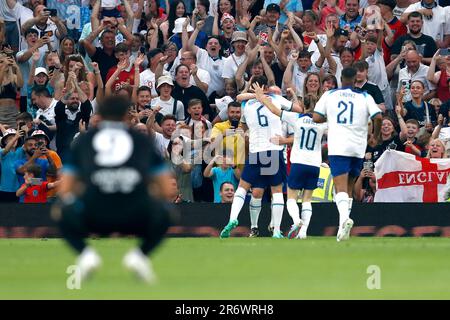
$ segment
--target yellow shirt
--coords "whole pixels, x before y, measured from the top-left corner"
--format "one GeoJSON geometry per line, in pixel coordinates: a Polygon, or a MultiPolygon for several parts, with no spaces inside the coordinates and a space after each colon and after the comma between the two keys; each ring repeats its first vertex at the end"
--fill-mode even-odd
{"type": "MultiPolygon", "coordinates": [[[[231,122],[229,120],[218,123],[216,123],[213,128],[211,134],[211,140],[219,139],[223,139],[222,146],[223,150],[231,150],[227,152],[233,152],[233,160],[236,165],[243,165],[245,162],[245,141],[244,137],[236,133],[231,131],[231,122]],[[230,132],[226,135],[228,129],[230,132]]],[[[241,125],[238,126],[241,128],[241,125]]]]}

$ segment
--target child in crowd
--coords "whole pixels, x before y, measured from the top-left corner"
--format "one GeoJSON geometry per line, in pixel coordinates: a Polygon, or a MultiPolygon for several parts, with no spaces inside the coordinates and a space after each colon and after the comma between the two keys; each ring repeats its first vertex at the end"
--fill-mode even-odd
{"type": "Polygon", "coordinates": [[[38,165],[32,164],[26,168],[24,177],[25,183],[17,190],[16,195],[18,197],[24,196],[24,203],[47,203],[47,192],[58,187],[60,181],[50,182],[46,181],[42,181],[42,178],[36,178],[42,176],[42,168],[38,165]]]}

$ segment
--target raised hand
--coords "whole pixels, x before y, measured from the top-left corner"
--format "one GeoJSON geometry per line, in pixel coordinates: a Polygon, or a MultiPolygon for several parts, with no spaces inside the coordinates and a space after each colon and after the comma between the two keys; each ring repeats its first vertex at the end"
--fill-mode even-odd
{"type": "Polygon", "coordinates": [[[123,18],[122,17],[118,17],[120,18],[117,18],[117,25],[125,25],[125,22],[123,18]]]}
{"type": "Polygon", "coordinates": [[[334,36],[335,29],[334,28],[333,24],[331,23],[327,23],[326,25],[326,29],[325,29],[327,37],[328,38],[330,38],[334,36]]]}
{"type": "Polygon", "coordinates": [[[440,126],[442,126],[444,122],[444,118],[442,114],[439,114],[437,121],[437,124],[440,126]]]}
{"type": "Polygon", "coordinates": [[[190,66],[190,71],[191,75],[195,76],[196,74],[197,76],[198,69],[197,65],[193,64],[190,66]]]}
{"type": "Polygon", "coordinates": [[[204,20],[201,20],[197,21],[196,25],[196,29],[199,30],[200,30],[204,27],[205,23],[205,22],[204,20]]]}
{"type": "Polygon", "coordinates": [[[159,59],[159,63],[161,64],[165,64],[167,62],[168,58],[168,56],[163,56],[159,59]]]}
{"type": "Polygon", "coordinates": [[[247,13],[240,17],[241,25],[248,29],[249,27],[250,29],[250,23],[251,17],[250,13],[247,12],[247,13]]]}
{"type": "Polygon", "coordinates": [[[259,83],[256,82],[252,84],[252,88],[255,94],[257,100],[260,101],[265,98],[264,90],[263,89],[259,84],[259,83]]]}
{"type": "Polygon", "coordinates": [[[124,61],[120,61],[117,65],[117,69],[121,71],[120,72],[126,69],[128,65],[128,61],[126,60],[122,60],[124,61]]]}
{"type": "Polygon", "coordinates": [[[91,62],[91,65],[95,73],[99,73],[100,72],[99,67],[97,62],[91,62]]]}
{"type": "Polygon", "coordinates": [[[36,64],[39,60],[41,55],[40,56],[40,52],[39,50],[35,50],[32,55],[32,62],[33,60],[36,64]]]}
{"type": "Polygon", "coordinates": [[[137,67],[138,67],[144,62],[145,58],[145,54],[139,54],[136,58],[134,62],[134,66],[137,67]]]}
{"type": "Polygon", "coordinates": [[[292,50],[290,54],[290,61],[294,61],[295,62],[298,58],[299,54],[297,50],[292,50]]]}
{"type": "Polygon", "coordinates": [[[183,28],[184,29],[188,27],[190,23],[190,18],[188,17],[186,17],[185,21],[184,21],[182,26],[183,28]]]}

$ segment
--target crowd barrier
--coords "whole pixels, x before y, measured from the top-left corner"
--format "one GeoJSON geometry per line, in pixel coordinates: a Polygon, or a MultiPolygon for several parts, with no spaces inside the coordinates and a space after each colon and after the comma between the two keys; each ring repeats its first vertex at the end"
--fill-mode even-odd
{"type": "MultiPolygon", "coordinates": [[[[356,224],[352,230],[352,236],[411,236],[416,237],[427,236],[450,237],[450,203],[374,203],[370,204],[354,203],[351,215],[356,224]]],[[[50,205],[16,204],[0,204],[0,238],[47,238],[59,236],[57,227],[50,215],[50,205]]],[[[178,213],[173,219],[173,224],[170,228],[167,235],[171,237],[217,237],[228,221],[230,208],[229,204],[197,203],[177,205],[178,213]]],[[[338,217],[337,209],[334,203],[314,203],[312,220],[307,233],[312,236],[335,236],[337,231],[338,217]]],[[[248,206],[245,205],[239,217],[240,225],[232,232],[232,236],[248,236],[250,224],[248,206]]],[[[270,203],[263,205],[259,221],[259,225],[261,236],[270,236],[267,227],[270,221],[270,203]]],[[[285,208],[282,224],[282,231],[287,232],[292,221],[285,208]]]]}

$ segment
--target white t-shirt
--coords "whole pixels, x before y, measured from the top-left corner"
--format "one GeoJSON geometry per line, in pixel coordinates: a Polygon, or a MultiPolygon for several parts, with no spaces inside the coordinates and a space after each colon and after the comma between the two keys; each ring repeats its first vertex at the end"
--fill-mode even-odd
{"type": "MultiPolygon", "coordinates": [[[[140,73],[140,86],[147,86],[152,90],[151,92],[152,96],[157,96],[156,86],[155,77],[155,73],[152,72],[150,68],[147,69],[140,73]]],[[[163,75],[170,75],[168,71],[163,70],[163,75]]]]}
{"type": "Polygon", "coordinates": [[[38,119],[41,115],[43,116],[53,124],[51,125],[55,125],[55,107],[58,102],[57,100],[53,99],[50,104],[48,108],[44,110],[39,108],[36,113],[36,115],[35,119],[38,119]]]}
{"type": "MultiPolygon", "coordinates": [[[[0,17],[3,17],[4,21],[13,22],[14,22],[17,20],[16,15],[14,9],[9,8],[8,4],[7,6],[7,2],[6,0],[4,1],[0,1],[0,17]]],[[[17,7],[17,6],[18,5],[14,6],[17,7]]]]}
{"type": "MultiPolygon", "coordinates": [[[[446,10],[438,5],[431,10],[433,14],[431,20],[423,16],[423,22],[422,33],[431,37],[436,40],[443,40],[444,34],[444,28],[446,21],[446,10]]],[[[415,3],[408,6],[404,12],[407,13],[423,9],[426,9],[422,5],[420,1],[415,3]]]]}
{"type": "Polygon", "coordinates": [[[319,167],[322,163],[321,146],[322,137],[327,127],[327,123],[315,123],[309,115],[305,114],[300,114],[286,111],[282,111],[281,116],[281,120],[286,122],[290,125],[294,127],[294,142],[291,151],[290,159],[291,163],[296,163],[319,167]]]}
{"type": "MultiPolygon", "coordinates": [[[[311,58],[311,62],[315,67],[316,63],[320,57],[320,53],[318,49],[317,44],[313,41],[312,40],[310,44],[308,47],[308,51],[312,53],[311,58]]],[[[340,59],[339,54],[332,51],[331,54],[332,57],[335,61],[337,65],[337,68],[335,76],[340,84],[340,75],[343,67],[342,66],[340,59]]],[[[326,47],[327,38],[325,34],[321,34],[319,35],[318,36],[319,40],[324,48],[326,47]]],[[[324,71],[329,73],[329,65],[327,60],[326,58],[321,69],[325,70],[324,71]]],[[[350,46],[350,42],[347,42],[346,46],[350,46]]]]}
{"type": "Polygon", "coordinates": [[[400,69],[399,74],[397,92],[399,92],[401,88],[403,81],[407,81],[407,85],[405,87],[405,95],[403,101],[404,102],[411,100],[410,87],[411,82],[415,80],[420,80],[425,85],[424,96],[431,90],[435,90],[435,86],[427,80],[427,75],[429,67],[425,65],[420,64],[418,71],[416,73],[412,74],[409,72],[407,67],[400,69]]]}
{"type": "MultiPolygon", "coordinates": [[[[159,112],[164,115],[171,114],[173,114],[174,100],[173,96],[167,101],[162,101],[160,97],[156,97],[158,98],[152,99],[151,104],[152,108],[156,106],[160,106],[162,108],[159,112]]],[[[184,107],[183,103],[179,100],[178,99],[176,109],[174,114],[177,120],[177,121],[181,121],[185,119],[184,111],[184,107]]]]}
{"type": "Polygon", "coordinates": [[[224,89],[224,82],[222,77],[224,64],[224,59],[222,58],[215,60],[211,58],[206,50],[199,48],[197,51],[197,66],[209,72],[210,80],[207,95],[208,96],[215,91],[219,93],[224,89]]]}
{"type": "MultiPolygon", "coordinates": [[[[25,22],[26,22],[34,17],[33,15],[33,11],[28,8],[24,7],[21,3],[16,3],[16,5],[13,10],[15,16],[17,20],[17,25],[19,29],[25,22]]],[[[20,36],[19,41],[20,41],[19,46],[20,50],[24,50],[28,48],[25,38],[26,37],[20,36]]]]}
{"type": "Polygon", "coordinates": [[[235,77],[238,68],[243,62],[247,56],[244,54],[238,57],[233,53],[233,54],[228,57],[224,59],[222,77],[225,79],[231,79],[235,77]]]}
{"type": "Polygon", "coordinates": [[[314,111],[315,112],[326,117],[328,125],[328,154],[351,157],[364,158],[367,144],[368,126],[368,119],[375,116],[381,112],[371,96],[365,92],[361,92],[348,88],[342,88],[325,92],[316,104],[314,111]]]}
{"type": "Polygon", "coordinates": [[[374,54],[366,58],[366,62],[367,62],[369,66],[368,73],[368,81],[372,82],[378,86],[382,93],[385,101],[385,105],[386,109],[391,110],[393,109],[391,92],[388,79],[382,50],[377,49],[374,54]]]}
{"type": "MultiPolygon", "coordinates": [[[[197,75],[201,82],[208,84],[208,87],[207,96],[209,96],[209,85],[211,81],[210,75],[208,71],[199,67],[198,66],[197,75]]],[[[190,79],[190,84],[196,86],[197,86],[195,80],[193,76],[191,74],[190,79]]]]}
{"type": "Polygon", "coordinates": [[[117,6],[121,3],[117,0],[101,0],[101,7],[104,8],[112,8],[117,6]]]}
{"type": "MultiPolygon", "coordinates": [[[[283,135],[281,119],[277,116],[273,114],[270,110],[255,99],[251,99],[242,103],[242,115],[241,122],[247,124],[249,131],[249,149],[250,153],[255,153],[273,150],[283,150],[284,146],[273,144],[270,140],[270,138],[283,135]]],[[[281,109],[280,105],[274,101],[274,105],[281,109]]]]}
{"type": "MultiPolygon", "coordinates": [[[[56,24],[49,19],[46,28],[43,30],[39,29],[36,25],[32,26],[32,29],[34,29],[38,31],[39,35],[39,37],[41,37],[41,33],[45,32],[49,36],[53,50],[58,50],[59,48],[59,39],[56,35],[57,28],[56,24]]],[[[41,53],[42,54],[46,54],[45,53],[48,49],[49,48],[45,45],[39,49],[41,53]]]]}
{"type": "Polygon", "coordinates": [[[170,139],[165,138],[162,133],[156,132],[155,133],[154,140],[156,148],[162,157],[165,158],[168,145],[170,143],[170,139]]]}

